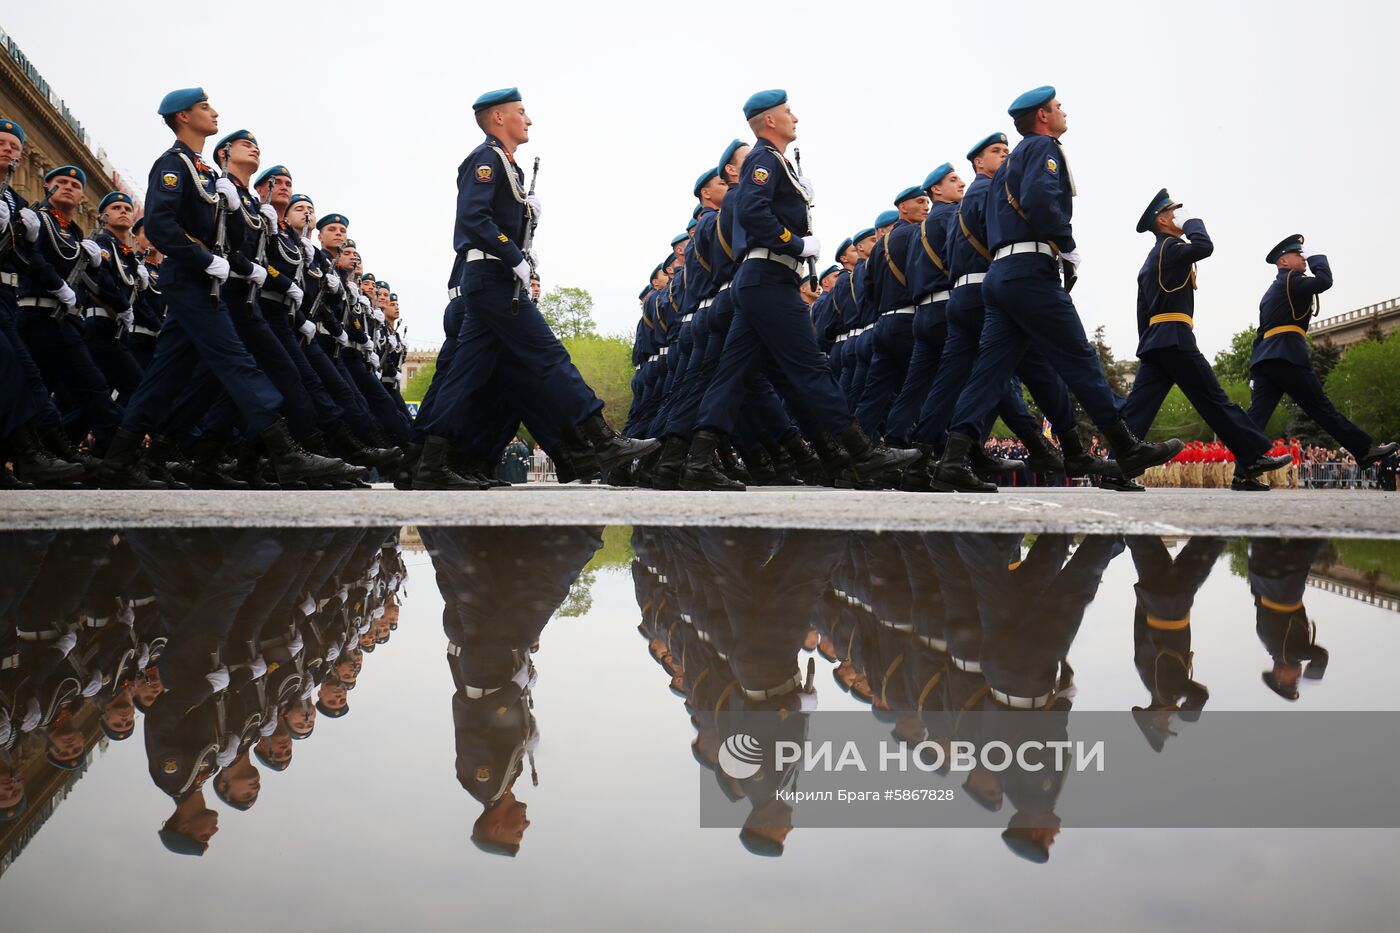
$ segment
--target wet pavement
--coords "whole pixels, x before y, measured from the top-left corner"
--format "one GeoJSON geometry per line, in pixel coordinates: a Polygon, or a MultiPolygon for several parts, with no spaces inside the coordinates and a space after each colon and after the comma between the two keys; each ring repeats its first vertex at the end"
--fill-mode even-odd
{"type": "MultiPolygon", "coordinates": [[[[895,532],[629,525],[384,526],[360,528],[140,528],[0,532],[6,574],[0,585],[0,929],[467,929],[710,929],[753,924],[808,929],[976,925],[979,929],[1392,928],[1400,830],[1312,828],[1288,805],[1269,813],[1269,829],[1084,828],[1072,805],[1075,779],[1026,783],[1021,772],[925,775],[955,813],[986,818],[982,828],[818,828],[781,800],[782,773],[735,776],[725,756],[741,714],[769,715],[783,730],[841,713],[908,741],[988,743],[996,728],[1110,711],[1129,718],[1135,751],[1179,761],[1216,714],[1250,714],[1346,730],[1356,714],[1400,711],[1393,670],[1400,653],[1400,540],[1046,533],[1032,524],[1019,531],[895,532]],[[743,822],[703,829],[702,797],[720,789],[743,822]]],[[[1352,776],[1338,759],[1315,782],[1324,799],[1352,776]]],[[[1376,826],[1392,825],[1393,793],[1377,801],[1376,826]]],[[[1290,749],[1302,771],[1316,745],[1301,737],[1290,749]]],[[[1244,787],[1241,802],[1267,802],[1271,787],[1244,787]]]]}

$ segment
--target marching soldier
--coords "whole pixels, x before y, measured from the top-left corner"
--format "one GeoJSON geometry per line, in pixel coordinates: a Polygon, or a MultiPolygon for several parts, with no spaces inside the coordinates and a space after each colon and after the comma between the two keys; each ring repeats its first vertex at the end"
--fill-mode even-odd
{"type": "Polygon", "coordinates": [[[149,277],[149,273],[138,259],[131,241],[131,229],[134,219],[134,203],[128,194],[114,190],[99,202],[99,230],[93,237],[102,252],[102,263],[91,276],[84,311],[84,335],[90,354],[118,396],[118,402],[124,406],[139,384],[144,371],[122,339],[135,323],[134,306],[149,277]]]}
{"type": "Polygon", "coordinates": [[[154,356],[156,337],[164,320],[165,312],[164,300],[159,285],[159,271],[162,258],[160,252],[151,245],[144,232],[145,220],[143,216],[134,222],[132,228],[132,238],[137,257],[145,274],[142,278],[144,284],[133,307],[134,321],[124,338],[127,345],[143,371],[149,369],[154,356]]]}

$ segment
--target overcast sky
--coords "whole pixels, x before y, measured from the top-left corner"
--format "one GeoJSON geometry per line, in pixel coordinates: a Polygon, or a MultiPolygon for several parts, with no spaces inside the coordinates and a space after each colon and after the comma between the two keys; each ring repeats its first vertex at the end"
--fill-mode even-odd
{"type": "Polygon", "coordinates": [[[1053,83],[1070,117],[1065,147],[1076,178],[1075,233],[1085,260],[1074,296],[1087,329],[1103,323],[1119,357],[1133,356],[1136,275],[1151,242],[1133,226],[1152,195],[1163,185],[1207,223],[1218,249],[1199,269],[1197,340],[1209,356],[1257,319],[1258,300],[1273,276],[1262,257],[1281,238],[1297,231],[1331,258],[1338,283],[1322,300],[1322,317],[1400,295],[1390,222],[1393,183],[1386,171],[1400,140],[1386,97],[1400,85],[1395,44],[1400,14],[1384,3],[1174,3],[1168,11],[1141,4],[1008,2],[936,6],[921,3],[519,4],[245,3],[225,26],[172,3],[135,2],[118,21],[110,3],[69,0],[58,19],[48,3],[7,3],[0,22],[138,189],[170,136],[154,112],[164,92],[202,84],[221,115],[220,133],[246,126],[259,137],[266,165],[283,162],[322,212],[345,212],[371,270],[396,287],[414,344],[437,344],[450,264],[456,166],[479,138],[469,105],[482,90],[518,84],[535,126],[520,159],[542,158],[538,187],[546,212],[536,241],[545,286],[578,285],[593,293],[600,330],[631,333],[637,317],[636,292],[690,215],[692,182],[734,136],[746,136],[741,104],[754,89],[785,86],[798,117],[804,168],[817,187],[815,221],[826,264],[838,240],[870,222],[898,191],[946,160],[971,180],[963,152],[991,131],[1013,131],[1005,106],[1029,86],[1053,83]]]}

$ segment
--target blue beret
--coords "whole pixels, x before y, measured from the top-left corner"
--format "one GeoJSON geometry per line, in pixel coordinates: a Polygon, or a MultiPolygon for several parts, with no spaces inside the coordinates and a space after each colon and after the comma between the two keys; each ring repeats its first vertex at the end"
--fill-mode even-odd
{"type": "Polygon", "coordinates": [[[245,129],[241,129],[228,134],[220,139],[215,145],[213,150],[217,157],[219,150],[231,145],[232,142],[240,140],[247,140],[256,145],[257,141],[251,132],[245,129]]]}
{"type": "Polygon", "coordinates": [[[854,245],[867,238],[875,235],[875,227],[866,227],[851,236],[851,241],[854,245]]]}
{"type": "Polygon", "coordinates": [[[291,175],[288,169],[284,165],[278,164],[265,170],[258,175],[254,183],[255,188],[275,177],[285,177],[291,182],[291,175]]]}
{"type": "Polygon", "coordinates": [[[160,840],[167,850],[175,854],[198,856],[202,856],[207,849],[207,845],[198,841],[188,834],[179,832],[173,829],[162,828],[158,833],[160,840]]]}
{"type": "Polygon", "coordinates": [[[313,203],[311,198],[305,194],[295,193],[291,196],[288,207],[300,202],[313,203]]]}
{"type": "Polygon", "coordinates": [[[134,207],[134,203],[131,197],[125,193],[120,191],[113,191],[103,197],[99,203],[99,212],[104,211],[111,203],[124,203],[134,207]]]}
{"type": "Polygon", "coordinates": [[[696,180],[693,189],[693,195],[699,197],[700,191],[709,181],[715,178],[719,175],[719,168],[716,167],[705,170],[696,180]]]}
{"type": "Polygon", "coordinates": [[[682,233],[672,238],[669,244],[673,247],[685,242],[689,239],[689,233],[682,233]]]}
{"type": "MultiPolygon", "coordinates": [[[[649,282],[641,291],[638,296],[639,301],[645,300],[646,296],[652,291],[652,287],[649,282]]],[[[653,271],[653,278],[655,274],[655,270],[653,271]]]]}
{"type": "Polygon", "coordinates": [[[1135,231],[1139,233],[1147,232],[1152,229],[1157,215],[1164,210],[1181,206],[1168,193],[1166,189],[1162,188],[1154,196],[1139,220],[1135,231]]]}
{"type": "Polygon", "coordinates": [[[16,136],[22,144],[25,142],[25,134],[21,125],[9,119],[0,119],[0,133],[6,133],[16,136]]]}
{"type": "Polygon", "coordinates": [[[390,301],[397,301],[398,297],[397,293],[391,291],[390,297],[390,301]]]}
{"type": "Polygon", "coordinates": [[[486,109],[503,104],[519,101],[523,100],[517,87],[510,87],[486,92],[478,97],[473,104],[473,113],[478,113],[486,109]]]}
{"type": "Polygon", "coordinates": [[[356,241],[352,238],[347,238],[343,245],[347,249],[357,249],[356,241]]]}
{"type": "Polygon", "coordinates": [[[970,161],[979,155],[986,148],[996,143],[1007,144],[1008,140],[1006,134],[1002,132],[995,132],[982,139],[969,150],[966,157],[970,161]]]}
{"type": "Polygon", "coordinates": [[[1053,86],[1045,85],[1025,92],[1015,99],[1008,109],[1008,113],[1013,119],[1044,106],[1056,97],[1056,90],[1053,86]]]}
{"type": "Polygon", "coordinates": [[[27,808],[27,797],[22,795],[20,799],[14,804],[8,808],[0,809],[0,823],[11,821],[15,820],[24,813],[27,808]]]}
{"type": "Polygon", "coordinates": [[[875,220],[873,226],[876,228],[892,225],[898,221],[899,217],[897,212],[893,210],[887,210],[880,213],[875,220]]]}
{"type": "Polygon", "coordinates": [[[687,231],[692,230],[697,223],[699,216],[704,210],[703,205],[697,202],[697,203],[693,208],[691,218],[686,227],[687,231]]]}
{"type": "Polygon", "coordinates": [[[738,150],[747,144],[742,140],[735,138],[724,149],[716,169],[721,172],[724,166],[728,164],[738,150]]]}
{"type": "Polygon", "coordinates": [[[348,714],[349,710],[348,703],[345,707],[334,708],[327,705],[323,702],[318,700],[316,707],[320,715],[333,719],[342,717],[348,714]]]}
{"type": "Polygon", "coordinates": [[[59,759],[51,751],[46,754],[46,759],[49,764],[54,767],[64,771],[76,771],[82,766],[86,757],[86,753],[74,759],[69,760],[59,759]]]}
{"type": "Polygon", "coordinates": [[[275,761],[267,756],[254,745],[254,754],[260,764],[273,771],[280,772],[284,771],[290,766],[290,761],[275,761]]]}
{"type": "Polygon", "coordinates": [[[168,116],[188,109],[199,103],[208,99],[205,92],[201,87],[174,90],[165,95],[159,106],[158,113],[161,117],[168,116]]]}
{"type": "Polygon", "coordinates": [[[349,223],[348,218],[341,214],[333,213],[322,217],[316,224],[317,230],[321,230],[329,224],[339,224],[348,228],[349,223]]]}
{"type": "Polygon", "coordinates": [[[757,115],[787,102],[787,94],[785,90],[779,89],[771,89],[757,92],[750,96],[744,105],[744,113],[745,119],[751,119],[757,115]]]}
{"type": "Polygon", "coordinates": [[[951,163],[945,162],[930,172],[923,182],[923,188],[928,189],[942,182],[945,177],[954,171],[951,163]]]}
{"type": "Polygon", "coordinates": [[[366,280],[375,280],[375,276],[369,272],[365,272],[360,275],[359,281],[363,282],[366,280]]]}
{"type": "Polygon", "coordinates": [[[910,186],[898,193],[895,197],[893,203],[897,207],[904,201],[924,196],[923,190],[917,186],[910,186]]]}
{"type": "Polygon", "coordinates": [[[144,228],[144,215],[133,222],[132,231],[133,234],[138,233],[144,228]]]}
{"type": "Polygon", "coordinates": [[[80,168],[70,165],[66,165],[55,168],[46,174],[44,180],[46,185],[56,177],[67,177],[75,179],[82,185],[86,186],[86,176],[84,171],[80,168]]]}
{"type": "Polygon", "coordinates": [[[853,240],[849,237],[841,241],[836,250],[835,255],[835,259],[839,264],[840,258],[845,251],[853,245],[853,240]]]}
{"type": "Polygon", "coordinates": [[[838,273],[842,270],[842,267],[838,265],[831,265],[823,271],[821,273],[818,277],[819,280],[826,278],[829,274],[838,273]]]}
{"type": "Polygon", "coordinates": [[[384,289],[392,291],[392,290],[389,284],[386,280],[378,280],[376,284],[376,289],[384,289]]]}
{"type": "Polygon", "coordinates": [[[1285,253],[1299,251],[1303,249],[1304,238],[1302,234],[1294,234],[1279,242],[1268,254],[1266,262],[1271,265],[1275,264],[1285,253]]]}

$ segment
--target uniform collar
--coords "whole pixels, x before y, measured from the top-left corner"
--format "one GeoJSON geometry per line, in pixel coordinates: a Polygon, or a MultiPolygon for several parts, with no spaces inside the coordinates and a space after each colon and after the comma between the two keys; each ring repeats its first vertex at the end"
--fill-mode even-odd
{"type": "Polygon", "coordinates": [[[516,160],[513,155],[499,139],[492,134],[487,134],[485,138],[484,144],[498,149],[506,155],[513,166],[516,160]]]}

